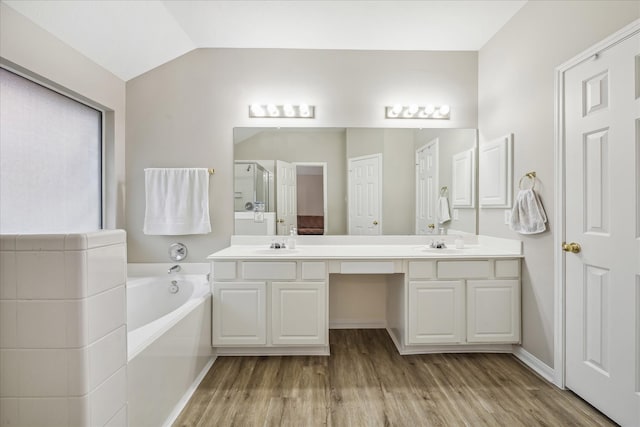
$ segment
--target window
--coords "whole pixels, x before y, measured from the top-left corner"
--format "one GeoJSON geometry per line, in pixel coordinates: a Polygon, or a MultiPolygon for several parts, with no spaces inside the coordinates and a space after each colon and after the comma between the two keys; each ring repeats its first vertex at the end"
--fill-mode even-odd
{"type": "Polygon", "coordinates": [[[0,234],[18,233],[24,234],[67,233],[94,231],[102,228],[102,112],[4,69],[0,69],[0,234]]]}

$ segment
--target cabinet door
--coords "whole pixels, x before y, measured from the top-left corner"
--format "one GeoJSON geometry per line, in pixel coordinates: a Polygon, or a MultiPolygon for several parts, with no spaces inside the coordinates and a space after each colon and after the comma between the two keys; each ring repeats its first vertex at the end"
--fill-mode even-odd
{"type": "Polygon", "coordinates": [[[520,284],[518,280],[479,280],[467,282],[467,342],[516,343],[520,341],[520,284]]]}
{"type": "Polygon", "coordinates": [[[322,282],[272,282],[271,287],[272,344],[277,345],[327,345],[328,326],[327,321],[326,284],[322,282]]]}
{"type": "Polygon", "coordinates": [[[464,342],[464,286],[462,281],[410,281],[409,286],[409,307],[408,314],[409,318],[408,339],[408,344],[441,343],[459,343],[464,342]]]}
{"type": "Polygon", "coordinates": [[[244,282],[224,283],[214,282],[213,290],[212,342],[214,346],[219,345],[266,345],[266,284],[262,282],[244,282]]]}

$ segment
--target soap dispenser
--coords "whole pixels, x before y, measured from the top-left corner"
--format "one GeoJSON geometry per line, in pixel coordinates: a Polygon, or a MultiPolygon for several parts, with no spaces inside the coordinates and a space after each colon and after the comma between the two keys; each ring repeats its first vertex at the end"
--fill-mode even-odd
{"type": "Polygon", "coordinates": [[[290,231],[289,240],[288,238],[287,247],[290,249],[295,249],[296,247],[297,230],[295,227],[291,226],[290,231]]]}

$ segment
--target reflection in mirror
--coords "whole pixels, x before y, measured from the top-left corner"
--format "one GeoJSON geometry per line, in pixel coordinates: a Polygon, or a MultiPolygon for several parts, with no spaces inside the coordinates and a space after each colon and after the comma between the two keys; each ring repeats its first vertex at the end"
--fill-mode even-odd
{"type": "Polygon", "coordinates": [[[475,129],[392,129],[370,128],[235,128],[234,133],[235,186],[235,235],[288,234],[292,228],[297,228],[299,234],[375,234],[398,235],[464,232],[477,233],[476,188],[477,133],[475,129]],[[265,211],[263,215],[255,213],[262,205],[265,211]]]}

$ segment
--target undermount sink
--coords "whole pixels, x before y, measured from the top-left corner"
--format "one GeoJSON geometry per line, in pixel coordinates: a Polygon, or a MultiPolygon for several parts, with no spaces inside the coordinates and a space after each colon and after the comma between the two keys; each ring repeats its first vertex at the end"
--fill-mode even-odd
{"type": "Polygon", "coordinates": [[[453,254],[457,254],[464,253],[466,249],[448,248],[432,248],[427,246],[423,246],[423,247],[418,248],[418,250],[431,253],[453,254]]]}
{"type": "Polygon", "coordinates": [[[267,249],[257,249],[253,252],[258,254],[279,255],[292,254],[300,252],[298,249],[278,248],[280,249],[265,248],[267,249]]]}

